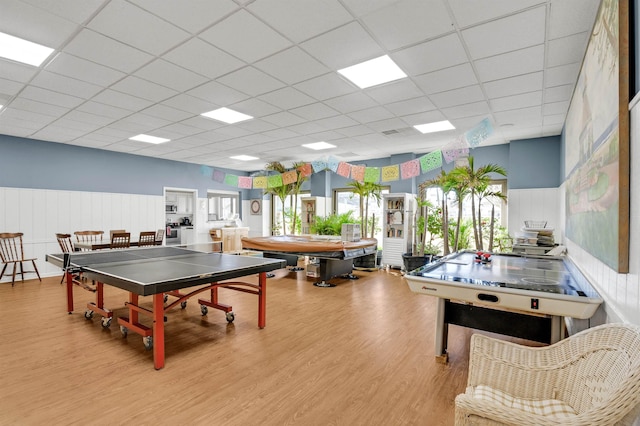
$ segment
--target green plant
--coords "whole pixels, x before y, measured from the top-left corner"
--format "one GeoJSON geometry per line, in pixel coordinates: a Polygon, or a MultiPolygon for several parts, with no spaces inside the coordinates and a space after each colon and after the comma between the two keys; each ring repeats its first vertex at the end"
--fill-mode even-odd
{"type": "Polygon", "coordinates": [[[353,211],[349,211],[341,214],[331,214],[325,217],[317,217],[315,223],[311,227],[311,232],[318,235],[341,235],[342,229],[342,224],[349,223],[355,223],[356,221],[353,216],[353,211]]]}
{"type": "MultiPolygon", "coordinates": [[[[369,199],[370,197],[374,197],[379,207],[382,196],[382,185],[372,182],[362,182],[355,180],[348,183],[347,186],[351,187],[354,194],[358,194],[359,196],[360,222],[362,235],[366,237],[370,228],[368,227],[369,223],[368,213],[369,199]]],[[[371,229],[371,236],[374,234],[373,229],[371,229]]]]}
{"type": "MultiPolygon", "coordinates": [[[[303,182],[308,179],[301,173],[296,173],[297,178],[296,181],[288,184],[284,184],[278,187],[266,188],[264,192],[277,196],[281,201],[283,207],[282,214],[282,230],[284,235],[286,235],[286,211],[285,204],[287,196],[292,195],[294,196],[290,199],[290,210],[294,210],[297,205],[298,196],[303,182]]],[[[272,171],[282,174],[289,171],[281,162],[270,162],[264,167],[267,172],[272,171]]],[[[293,235],[299,229],[297,225],[297,220],[300,218],[296,215],[290,215],[291,220],[292,218],[291,229],[293,235]]],[[[292,170],[295,170],[304,163],[295,163],[292,170]]]]}

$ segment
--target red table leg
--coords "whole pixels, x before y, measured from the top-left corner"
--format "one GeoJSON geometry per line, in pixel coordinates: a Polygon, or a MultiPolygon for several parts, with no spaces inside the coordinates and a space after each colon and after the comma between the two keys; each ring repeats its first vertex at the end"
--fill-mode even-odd
{"type": "Polygon", "coordinates": [[[67,299],[68,313],[70,314],[72,313],[74,309],[73,292],[73,277],[71,273],[67,271],[66,273],[65,271],[66,279],[66,285],[67,299]]]}
{"type": "Polygon", "coordinates": [[[258,296],[259,300],[258,313],[258,324],[261,329],[265,327],[266,323],[266,272],[260,272],[259,275],[259,283],[258,296]]]}
{"type": "Polygon", "coordinates": [[[163,293],[158,293],[153,295],[153,342],[154,364],[155,369],[158,370],[163,368],[165,363],[165,353],[164,330],[164,297],[163,293]]]}

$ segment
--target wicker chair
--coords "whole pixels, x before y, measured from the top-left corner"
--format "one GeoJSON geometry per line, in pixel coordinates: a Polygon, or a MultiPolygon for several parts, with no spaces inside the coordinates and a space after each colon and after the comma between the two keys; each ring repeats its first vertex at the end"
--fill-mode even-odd
{"type": "Polygon", "coordinates": [[[468,382],[466,392],[456,397],[455,425],[631,425],[640,412],[640,327],[622,324],[606,324],[585,330],[550,346],[531,348],[477,334],[472,335],[468,382]]]}

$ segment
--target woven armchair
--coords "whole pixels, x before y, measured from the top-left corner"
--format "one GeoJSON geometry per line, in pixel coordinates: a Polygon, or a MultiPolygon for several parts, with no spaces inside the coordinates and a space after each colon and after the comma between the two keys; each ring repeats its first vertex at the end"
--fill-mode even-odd
{"type": "Polygon", "coordinates": [[[532,348],[476,334],[471,339],[468,382],[466,392],[456,397],[456,425],[631,425],[640,412],[640,327],[622,324],[606,324],[585,330],[550,346],[532,348]]]}

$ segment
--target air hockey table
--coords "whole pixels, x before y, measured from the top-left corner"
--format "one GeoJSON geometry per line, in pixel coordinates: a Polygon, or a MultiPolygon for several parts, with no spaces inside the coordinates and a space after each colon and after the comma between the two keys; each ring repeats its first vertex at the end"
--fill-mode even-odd
{"type": "Polygon", "coordinates": [[[317,259],[319,264],[318,281],[313,284],[319,287],[334,287],[335,285],[328,282],[333,277],[342,276],[352,279],[358,278],[351,274],[353,267],[354,258],[370,255],[377,252],[377,240],[373,238],[364,238],[358,241],[342,241],[340,237],[317,235],[287,235],[285,236],[277,236],[242,238],[242,247],[249,250],[262,251],[264,257],[282,259],[286,261],[288,266],[296,267],[299,256],[306,256],[317,259]]]}
{"type": "Polygon", "coordinates": [[[488,254],[488,261],[474,251],[462,251],[442,258],[406,274],[405,277],[412,292],[437,297],[435,345],[436,359],[441,362],[448,362],[447,347],[448,325],[453,324],[512,336],[545,343],[555,343],[564,336],[564,316],[588,320],[603,301],[584,276],[570,260],[558,257],[509,254],[488,254]]]}

